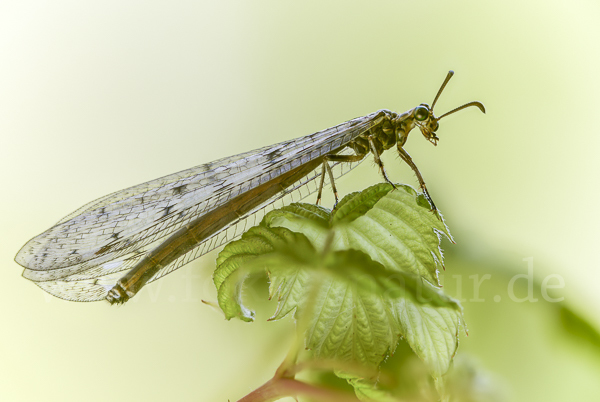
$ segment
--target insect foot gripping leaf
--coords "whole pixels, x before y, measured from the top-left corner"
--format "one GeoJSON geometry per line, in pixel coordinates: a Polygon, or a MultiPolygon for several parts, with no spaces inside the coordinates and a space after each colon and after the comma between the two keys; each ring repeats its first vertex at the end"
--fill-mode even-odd
{"type": "Polygon", "coordinates": [[[259,225],[248,230],[240,240],[231,243],[219,254],[214,280],[218,293],[219,304],[228,319],[235,317],[248,321],[253,320],[253,313],[241,304],[241,288],[244,277],[251,273],[266,270],[270,279],[270,296],[278,298],[278,306],[271,320],[278,319],[292,312],[304,330],[305,344],[317,358],[335,359],[376,368],[394,350],[400,338],[404,338],[413,350],[426,364],[432,376],[438,379],[447,371],[458,344],[458,331],[462,321],[462,309],[457,301],[447,296],[436,286],[443,258],[440,243],[442,236],[452,239],[441,215],[433,215],[425,197],[407,185],[397,185],[397,190],[388,184],[379,184],[346,196],[333,211],[311,204],[293,204],[267,214],[259,225]]]}

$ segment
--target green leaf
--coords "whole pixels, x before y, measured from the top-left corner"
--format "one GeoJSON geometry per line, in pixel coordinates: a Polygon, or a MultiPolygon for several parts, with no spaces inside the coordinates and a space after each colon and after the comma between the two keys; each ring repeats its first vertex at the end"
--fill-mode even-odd
{"type": "Polygon", "coordinates": [[[258,226],[249,229],[240,240],[230,243],[222,250],[217,259],[217,268],[212,277],[218,293],[218,302],[227,319],[236,317],[246,321],[253,321],[254,313],[244,307],[241,301],[241,287],[245,272],[238,269],[242,266],[246,265],[258,256],[270,253],[278,246],[286,242],[293,241],[295,238],[293,233],[283,228],[269,228],[258,226]]]}
{"type": "Polygon", "coordinates": [[[357,379],[350,379],[349,382],[354,388],[355,393],[359,400],[367,402],[377,401],[378,402],[398,402],[400,399],[395,398],[391,393],[385,390],[380,389],[371,381],[355,378],[357,379]]]}
{"type": "Polygon", "coordinates": [[[375,206],[375,205],[379,200],[394,188],[390,185],[384,184],[382,185],[372,186],[361,192],[355,192],[345,196],[335,208],[332,215],[332,221],[334,224],[340,222],[351,222],[355,219],[363,215],[375,206]]]}
{"type": "MultiPolygon", "coordinates": [[[[383,183],[368,188],[362,192],[348,195],[333,212],[331,220],[331,228],[334,232],[332,245],[333,249],[354,249],[363,251],[376,261],[391,269],[413,273],[422,277],[432,283],[439,284],[438,279],[439,268],[443,266],[443,258],[439,239],[444,236],[453,241],[448,229],[440,215],[440,219],[429,211],[429,203],[426,207],[418,203],[422,196],[409,186],[398,185],[396,190],[391,191],[391,185],[383,183]],[[362,209],[363,214],[348,221],[354,212],[362,209]]],[[[266,215],[262,224],[269,227],[282,226],[296,232],[304,233],[317,248],[324,243],[329,231],[323,225],[323,220],[304,219],[300,214],[289,212],[295,210],[304,210],[308,204],[293,204],[286,209],[287,215],[274,211],[266,215]]]]}
{"type": "Polygon", "coordinates": [[[345,198],[334,212],[309,204],[294,204],[267,214],[259,226],[251,229],[239,240],[226,246],[219,256],[214,279],[217,287],[219,303],[227,318],[236,317],[249,321],[254,313],[242,306],[240,285],[246,275],[266,269],[270,279],[270,296],[278,298],[278,307],[271,320],[279,319],[292,312],[306,329],[306,345],[317,357],[343,359],[376,367],[394,349],[400,337],[404,337],[418,356],[426,362],[433,376],[438,377],[445,373],[456,350],[458,331],[463,313],[459,304],[429,283],[437,279],[437,267],[443,262],[439,244],[442,234],[451,238],[446,225],[419,202],[419,195],[410,187],[400,186],[394,191],[389,184],[381,184],[345,198]]]}
{"type": "Polygon", "coordinates": [[[399,299],[394,308],[402,327],[403,336],[414,351],[428,366],[433,377],[440,377],[446,373],[458,347],[458,334],[462,320],[462,312],[456,301],[453,306],[451,302],[445,306],[435,306],[406,299],[399,299]]]}
{"type": "Polygon", "coordinates": [[[316,357],[349,360],[371,366],[377,366],[390,350],[394,348],[400,336],[398,323],[391,311],[385,296],[386,290],[399,296],[404,290],[394,282],[385,280],[390,273],[359,250],[344,250],[321,255],[320,264],[306,265],[289,276],[287,268],[269,267],[271,282],[271,292],[279,298],[278,308],[272,319],[279,319],[295,309],[297,318],[304,321],[306,328],[306,347],[313,350],[316,357]]]}

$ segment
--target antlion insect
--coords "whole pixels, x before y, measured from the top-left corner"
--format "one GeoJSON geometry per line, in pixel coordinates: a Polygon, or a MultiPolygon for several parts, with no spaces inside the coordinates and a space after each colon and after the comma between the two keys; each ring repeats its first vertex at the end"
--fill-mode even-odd
{"type": "Polygon", "coordinates": [[[485,112],[483,104],[476,101],[465,104],[438,117],[433,114],[434,105],[453,74],[450,70],[431,106],[422,104],[401,114],[387,110],[380,110],[313,134],[198,166],[113,193],[87,204],[63,219],[50,229],[32,239],[20,250],[15,259],[24,269],[23,276],[33,281],[44,290],[60,298],[77,301],[107,300],[111,303],[123,303],[135,295],[145,284],[158,279],[243,233],[251,220],[257,221],[277,201],[299,200],[318,190],[317,204],[321,197],[326,171],[337,201],[334,178],[344,174],[371,152],[385,180],[390,183],[380,157],[381,153],[395,145],[400,156],[415,172],[421,188],[435,209],[422,176],[410,156],[403,147],[411,130],[417,127],[428,141],[437,146],[438,121],[448,115],[473,105],[485,112]]]}

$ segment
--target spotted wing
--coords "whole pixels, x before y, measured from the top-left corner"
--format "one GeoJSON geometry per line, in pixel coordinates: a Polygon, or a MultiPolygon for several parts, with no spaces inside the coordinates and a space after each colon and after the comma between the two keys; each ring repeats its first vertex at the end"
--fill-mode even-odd
{"type": "MultiPolygon", "coordinates": [[[[143,256],[183,226],[223,205],[233,198],[290,170],[329,153],[338,151],[351,141],[383,120],[386,111],[380,111],[367,116],[358,118],[314,134],[208,163],[110,194],[86,205],[64,218],[47,231],[30,240],[17,254],[16,261],[25,268],[23,275],[50,293],[67,300],[88,301],[103,299],[125,270],[131,269],[143,256]]],[[[319,172],[313,171],[290,188],[266,201],[222,230],[205,239],[192,249],[159,271],[151,280],[155,280],[243,233],[246,227],[258,222],[263,213],[277,201],[299,200],[315,191],[319,172]]],[[[337,163],[333,168],[338,177],[350,170],[337,163]]]]}

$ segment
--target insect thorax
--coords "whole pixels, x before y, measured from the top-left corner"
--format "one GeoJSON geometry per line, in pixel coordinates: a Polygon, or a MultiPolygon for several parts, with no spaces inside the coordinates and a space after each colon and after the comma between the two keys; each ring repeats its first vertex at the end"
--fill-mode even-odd
{"type": "Polygon", "coordinates": [[[410,118],[410,111],[401,114],[385,109],[378,112],[383,114],[383,120],[371,128],[349,143],[348,146],[354,150],[357,155],[365,155],[370,152],[369,137],[371,137],[378,154],[393,147],[399,142],[403,145],[409,132],[414,128],[414,121],[410,118]]]}

